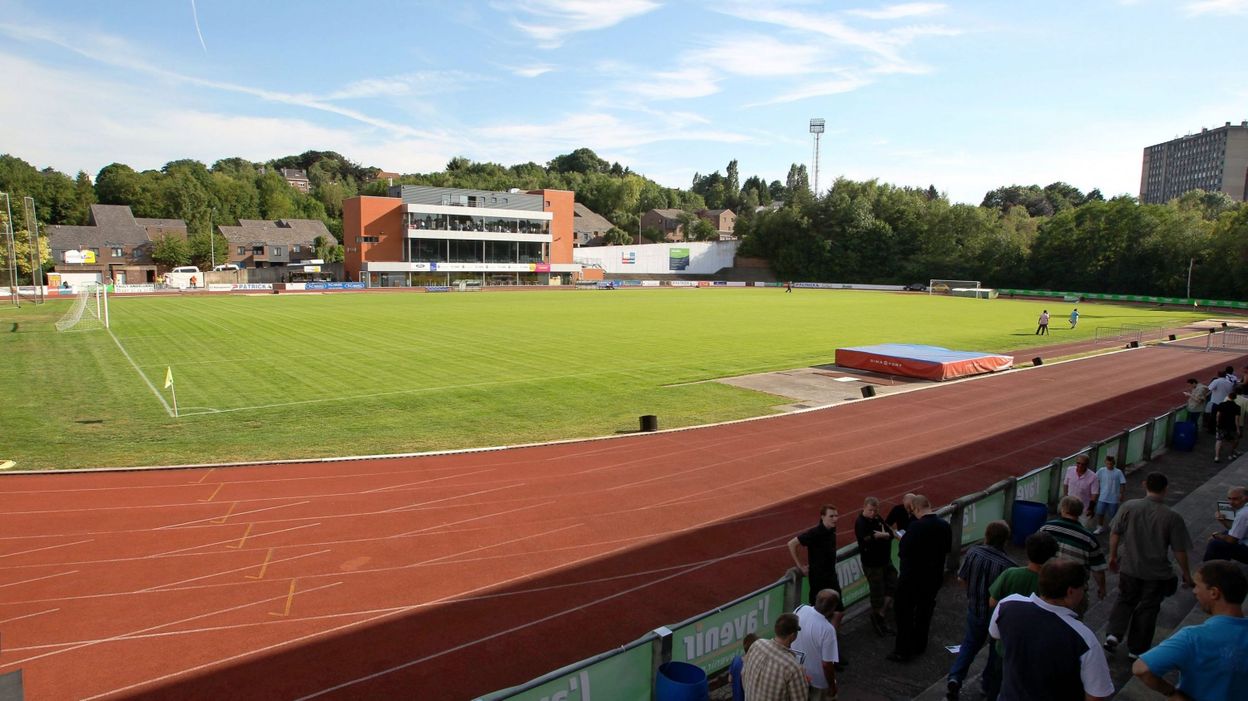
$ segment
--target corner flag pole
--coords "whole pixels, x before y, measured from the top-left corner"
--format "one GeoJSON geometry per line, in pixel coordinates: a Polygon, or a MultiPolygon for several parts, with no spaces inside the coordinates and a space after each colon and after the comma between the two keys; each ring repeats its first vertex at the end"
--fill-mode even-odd
{"type": "Polygon", "coordinates": [[[174,418],[178,418],[178,411],[176,397],[176,388],[174,384],[173,376],[171,367],[167,367],[167,371],[165,381],[164,388],[171,389],[173,400],[174,418]]]}

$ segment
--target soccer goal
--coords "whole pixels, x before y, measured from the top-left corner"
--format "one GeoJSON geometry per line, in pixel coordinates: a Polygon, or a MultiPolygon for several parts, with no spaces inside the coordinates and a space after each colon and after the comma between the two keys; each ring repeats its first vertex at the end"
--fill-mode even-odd
{"type": "Polygon", "coordinates": [[[978,289],[982,286],[979,281],[969,280],[931,279],[928,288],[929,295],[934,294],[943,294],[947,295],[952,294],[953,289],[978,289]]]}
{"type": "Polygon", "coordinates": [[[71,331],[85,331],[109,327],[107,289],[104,285],[94,284],[87,284],[79,287],[77,296],[73,305],[55,325],[58,331],[62,332],[71,331]]]}

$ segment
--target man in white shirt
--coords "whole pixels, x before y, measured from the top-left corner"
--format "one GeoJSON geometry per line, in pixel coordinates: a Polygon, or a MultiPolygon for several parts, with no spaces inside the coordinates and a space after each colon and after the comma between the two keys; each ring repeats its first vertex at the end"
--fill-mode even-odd
{"type": "Polygon", "coordinates": [[[1248,488],[1239,485],[1228,490],[1227,499],[1230,503],[1234,512],[1233,520],[1225,518],[1223,515],[1215,513],[1215,519],[1228,531],[1211,536],[1202,560],[1234,560],[1248,564],[1248,488]]]}
{"type": "Polygon", "coordinates": [[[1226,370],[1219,372],[1217,377],[1208,384],[1209,399],[1205,409],[1205,428],[1213,432],[1214,426],[1214,409],[1228,398],[1229,394],[1234,390],[1235,385],[1226,375],[1226,370]]]}
{"type": "Polygon", "coordinates": [[[1068,468],[1065,474],[1063,482],[1063,496],[1075,496],[1083,503],[1083,513],[1087,515],[1090,524],[1094,516],[1091,505],[1097,480],[1096,473],[1089,469],[1089,455],[1084,454],[1077,457],[1074,465],[1068,468]]]}
{"type": "Polygon", "coordinates": [[[835,666],[839,659],[837,632],[830,619],[836,612],[840,597],[834,589],[824,589],[817,593],[814,606],[806,605],[801,606],[795,611],[801,628],[791,648],[805,657],[803,663],[809,681],[811,701],[824,701],[835,698],[837,694],[837,683],[835,666]]]}

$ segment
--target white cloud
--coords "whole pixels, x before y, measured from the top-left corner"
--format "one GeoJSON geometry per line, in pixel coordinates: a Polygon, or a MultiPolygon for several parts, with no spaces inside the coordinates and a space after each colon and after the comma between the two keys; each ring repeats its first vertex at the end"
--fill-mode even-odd
{"type": "Polygon", "coordinates": [[[1189,15],[1202,15],[1206,14],[1217,15],[1248,15],[1248,0],[1198,0],[1184,4],[1183,10],[1189,15]]]}
{"type": "Polygon", "coordinates": [[[861,75],[851,75],[847,74],[823,80],[815,80],[800,84],[787,92],[783,92],[766,100],[746,105],[750,107],[791,102],[810,98],[850,92],[866,86],[874,82],[861,75]]]}
{"type": "Polygon", "coordinates": [[[946,10],[947,6],[941,3],[906,3],[902,4],[884,6],[875,10],[856,9],[846,11],[849,14],[875,20],[893,20],[938,13],[946,10]]]}
{"type": "Polygon", "coordinates": [[[535,78],[555,70],[555,66],[544,64],[532,64],[534,65],[509,67],[509,70],[516,75],[527,78],[535,78]]]}
{"type": "Polygon", "coordinates": [[[716,67],[730,74],[752,77],[767,77],[805,75],[817,69],[827,60],[828,49],[815,44],[781,40],[771,35],[735,35],[712,39],[705,47],[693,50],[684,55],[685,60],[696,58],[707,65],[716,67]]]}
{"type": "Polygon", "coordinates": [[[514,0],[510,2],[494,4],[497,9],[523,15],[525,19],[512,18],[512,25],[535,39],[541,48],[556,48],[562,45],[566,37],[571,34],[608,28],[626,20],[648,13],[659,7],[659,3],[652,0],[514,0]]]}

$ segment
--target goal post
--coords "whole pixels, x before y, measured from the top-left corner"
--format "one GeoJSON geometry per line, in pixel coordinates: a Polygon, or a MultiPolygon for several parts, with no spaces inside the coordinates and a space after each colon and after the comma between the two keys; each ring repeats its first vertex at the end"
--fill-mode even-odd
{"type": "Polygon", "coordinates": [[[981,286],[980,281],[974,280],[932,279],[929,282],[928,291],[929,295],[936,294],[943,294],[947,295],[952,294],[952,290],[957,289],[979,289],[981,286]]]}
{"type": "Polygon", "coordinates": [[[107,289],[103,284],[87,284],[80,287],[72,307],[54,325],[59,332],[96,330],[102,328],[109,328],[107,289]]]}

